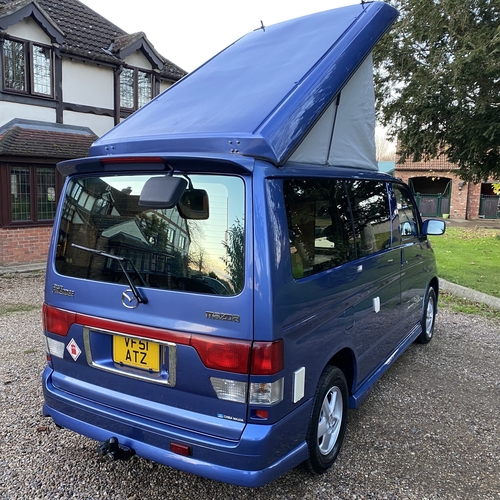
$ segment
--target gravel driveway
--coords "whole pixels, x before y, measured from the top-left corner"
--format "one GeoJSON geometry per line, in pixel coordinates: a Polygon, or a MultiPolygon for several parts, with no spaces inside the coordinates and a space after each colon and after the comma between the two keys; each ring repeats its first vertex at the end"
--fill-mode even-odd
{"type": "Polygon", "coordinates": [[[25,274],[0,277],[1,304],[0,309],[0,499],[174,499],[419,499],[500,499],[500,325],[496,322],[442,310],[439,315],[434,340],[427,346],[413,345],[384,376],[359,410],[350,411],[346,442],[335,466],[323,476],[314,477],[298,468],[265,487],[253,490],[226,485],[187,474],[135,457],[131,461],[110,463],[97,456],[95,442],[65,430],[58,430],[51,421],[41,417],[42,395],[40,377],[45,361],[45,350],[39,310],[43,299],[43,274],[25,274]]]}

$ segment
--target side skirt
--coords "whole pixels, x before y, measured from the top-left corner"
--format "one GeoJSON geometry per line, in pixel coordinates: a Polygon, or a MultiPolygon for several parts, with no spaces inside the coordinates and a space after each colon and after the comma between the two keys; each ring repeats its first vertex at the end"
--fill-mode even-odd
{"type": "Polygon", "coordinates": [[[422,331],[420,323],[418,323],[410,332],[407,336],[396,348],[371,376],[359,387],[358,391],[349,397],[349,408],[358,408],[360,405],[368,395],[378,380],[388,369],[401,354],[412,344],[422,331]]]}

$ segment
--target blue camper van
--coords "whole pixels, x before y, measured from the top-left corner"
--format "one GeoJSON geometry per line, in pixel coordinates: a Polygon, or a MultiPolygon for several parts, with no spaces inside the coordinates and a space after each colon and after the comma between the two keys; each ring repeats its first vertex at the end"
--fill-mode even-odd
{"type": "Polygon", "coordinates": [[[96,440],[99,453],[112,459],[128,459],[135,454],[172,467],[220,481],[246,486],[261,486],[303,462],[313,474],[325,472],[335,461],[345,435],[348,408],[356,408],[388,367],[412,342],[428,343],[432,338],[439,291],[435,260],[427,235],[445,232],[442,221],[422,220],[407,185],[376,170],[374,139],[374,101],[371,49],[396,18],[397,12],[386,3],[376,2],[328,11],[253,31],[219,54],[95,142],[87,158],[61,163],[57,168],[67,177],[56,218],[47,269],[43,314],[48,362],[43,374],[44,416],[50,416],[56,424],[96,440]]]}

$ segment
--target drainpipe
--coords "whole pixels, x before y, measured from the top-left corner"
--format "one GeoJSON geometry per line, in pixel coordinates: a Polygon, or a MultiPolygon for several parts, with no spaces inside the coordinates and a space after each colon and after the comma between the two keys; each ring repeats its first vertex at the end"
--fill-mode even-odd
{"type": "Polygon", "coordinates": [[[469,186],[470,188],[470,182],[467,182],[466,186],[467,190],[467,194],[466,207],[465,219],[467,220],[469,219],[470,203],[470,191],[469,186]]]}

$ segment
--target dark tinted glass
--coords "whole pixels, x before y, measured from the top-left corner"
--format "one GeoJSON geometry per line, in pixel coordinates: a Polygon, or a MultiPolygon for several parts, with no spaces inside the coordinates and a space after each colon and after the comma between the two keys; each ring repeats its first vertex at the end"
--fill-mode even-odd
{"type": "Polygon", "coordinates": [[[244,282],[244,184],[241,178],[228,176],[189,175],[194,188],[206,190],[208,197],[209,214],[207,219],[197,220],[184,218],[176,207],[169,209],[142,208],[138,203],[142,187],[151,176],[137,176],[90,177],[71,180],[67,187],[58,237],[56,268],[60,274],[99,281],[127,283],[118,261],[91,251],[96,250],[124,259],[123,263],[137,285],[164,289],[211,294],[234,295],[242,290],[244,282]],[[77,248],[73,244],[87,249],[77,248]]]}
{"type": "Polygon", "coordinates": [[[378,252],[391,247],[391,228],[387,190],[385,182],[355,180],[321,179],[284,179],[284,192],[289,234],[293,278],[300,278],[339,266],[355,259],[378,252]]]}
{"type": "Polygon", "coordinates": [[[343,181],[327,179],[318,180],[314,179],[286,179],[284,183],[285,202],[287,213],[293,276],[299,278],[317,273],[343,264],[355,258],[355,250],[352,226],[349,215],[349,206],[346,192],[343,181]]]}

